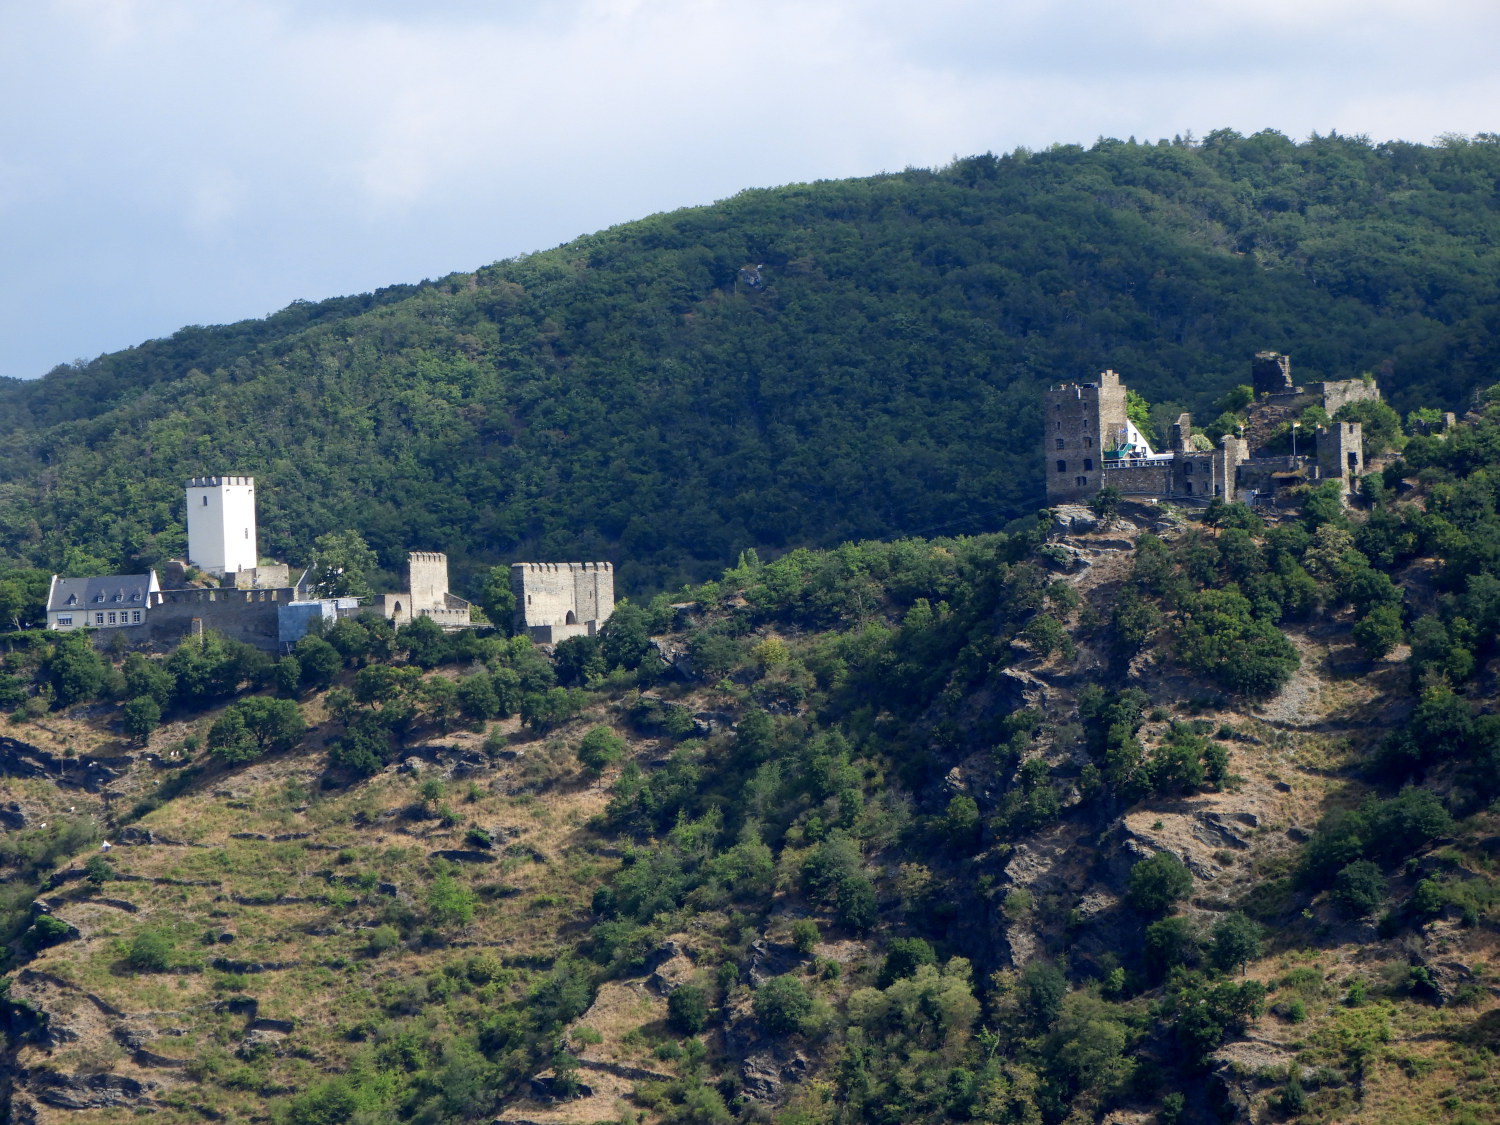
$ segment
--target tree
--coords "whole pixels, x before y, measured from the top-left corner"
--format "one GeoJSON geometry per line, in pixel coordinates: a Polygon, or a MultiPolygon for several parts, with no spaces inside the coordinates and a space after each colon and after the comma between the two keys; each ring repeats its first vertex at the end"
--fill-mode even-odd
{"type": "Polygon", "coordinates": [[[431,618],[423,616],[415,618],[397,630],[397,644],[406,650],[409,662],[423,669],[431,669],[447,660],[449,655],[448,639],[441,626],[431,618]]]}
{"type": "Polygon", "coordinates": [[[131,652],[126,656],[122,669],[125,688],[124,695],[128,698],[150,696],[163,711],[171,705],[177,690],[176,679],[160,660],[153,659],[137,652],[131,652]]]}
{"type": "Polygon", "coordinates": [[[272,679],[278,692],[285,697],[294,698],[300,693],[302,674],[301,664],[295,656],[288,654],[278,660],[273,671],[272,679]]]}
{"type": "Polygon", "coordinates": [[[159,726],[161,719],[161,709],[155,699],[148,695],[143,695],[127,701],[122,708],[122,719],[125,732],[140,745],[145,745],[151,733],[159,726]]]}
{"type": "Polygon", "coordinates": [[[1095,516],[1107,523],[1111,523],[1118,515],[1123,496],[1119,489],[1112,485],[1105,485],[1088,501],[1088,506],[1095,516]]]}
{"type": "Polygon", "coordinates": [[[577,636],[564,639],[554,647],[554,665],[559,683],[567,687],[584,687],[593,678],[604,675],[608,670],[602,651],[602,639],[597,636],[577,636]]]}
{"type": "Polygon", "coordinates": [[[682,1035],[697,1035],[706,1025],[709,1012],[706,992],[701,988],[691,984],[682,984],[668,995],[668,1023],[682,1035]]]}
{"type": "Polygon", "coordinates": [[[1370,659],[1378,659],[1384,656],[1403,640],[1404,634],[1400,609],[1396,605],[1380,604],[1374,606],[1355,623],[1352,630],[1353,639],[1370,659]]]}
{"type": "Polygon", "coordinates": [[[1212,944],[1209,954],[1209,959],[1215,968],[1226,973],[1242,968],[1260,954],[1261,928],[1242,913],[1234,912],[1219,922],[1212,928],[1212,944]]]}
{"type": "Polygon", "coordinates": [[[298,660],[301,686],[304,690],[325,690],[332,685],[343,664],[343,658],[334,646],[320,637],[309,634],[302,637],[294,644],[292,655],[298,660]]]}
{"type": "Polygon", "coordinates": [[[877,982],[879,987],[886,988],[896,980],[912,975],[922,965],[936,964],[936,955],[931,945],[922,938],[896,938],[890,942],[882,969],[877,982]]]}
{"type": "Polygon", "coordinates": [[[1126,897],[1131,906],[1148,915],[1164,914],[1173,904],[1190,894],[1193,884],[1191,872],[1177,857],[1167,852],[1160,852],[1133,865],[1128,877],[1126,897]]]}
{"type": "Polygon", "coordinates": [[[56,706],[62,708],[94,698],[105,685],[107,666],[95,651],[86,632],[60,634],[55,642],[53,651],[46,663],[47,677],[53,689],[56,706]]]}
{"type": "Polygon", "coordinates": [[[113,866],[105,855],[95,853],[84,865],[85,877],[90,884],[96,888],[101,886],[106,882],[114,878],[115,874],[113,866]]]}
{"type": "Polygon", "coordinates": [[[835,920],[844,927],[858,933],[865,933],[873,926],[878,916],[878,904],[874,884],[864,874],[852,874],[842,879],[838,885],[835,897],[835,920]]]}
{"type": "Polygon", "coordinates": [[[229,763],[249,761],[269,753],[284,752],[293,748],[302,740],[306,730],[306,724],[299,706],[291,700],[252,696],[230,705],[210,729],[207,744],[211,753],[229,763]]]}
{"type": "Polygon", "coordinates": [[[803,982],[794,976],[784,975],[769,979],[756,990],[753,1000],[753,1008],[757,1018],[768,1033],[777,1036],[796,1034],[803,1030],[813,1007],[812,998],[803,982]]]}
{"type": "Polygon", "coordinates": [[[515,596],[510,583],[510,568],[506,566],[494,566],[486,573],[481,589],[480,604],[492,626],[507,636],[514,631],[515,596]]]}
{"type": "Polygon", "coordinates": [[[580,743],[577,753],[580,762],[596,777],[623,755],[625,748],[625,741],[605,726],[597,726],[588,731],[580,743]]]}
{"type": "Polygon", "coordinates": [[[377,564],[376,556],[359,533],[352,530],[322,534],[315,540],[310,579],[313,590],[320,597],[368,597],[374,594],[367,577],[377,564]]]}
{"type": "Polygon", "coordinates": [[[622,667],[630,671],[640,666],[650,652],[650,638],[645,611],[627,602],[616,605],[609,619],[601,629],[603,658],[610,667],[622,667]]]}
{"type": "Polygon", "coordinates": [[[1368,860],[1356,860],[1340,869],[1334,878],[1334,885],[1330,895],[1331,900],[1340,913],[1349,918],[1367,917],[1385,901],[1387,880],[1377,864],[1368,860]]]}
{"type": "Polygon", "coordinates": [[[445,873],[438,876],[429,887],[427,898],[428,912],[434,924],[444,928],[467,926],[473,919],[477,899],[472,890],[458,881],[451,875],[445,873]]]}

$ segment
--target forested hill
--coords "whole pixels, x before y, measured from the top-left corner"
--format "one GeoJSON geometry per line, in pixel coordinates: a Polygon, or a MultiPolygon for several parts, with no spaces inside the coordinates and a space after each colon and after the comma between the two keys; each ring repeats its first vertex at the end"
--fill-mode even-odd
{"type": "Polygon", "coordinates": [[[1220,132],[1197,142],[1119,142],[963,159],[946,168],[747,192],[716,205],[651,217],[472,274],[285,310],[265,320],[184,332],[0,391],[0,549],[18,563],[49,568],[138,567],[183,549],[180,482],[191,473],[236,471],[259,477],[265,550],[301,560],[319,532],[355,527],[391,566],[411,547],[449,550],[460,578],[480,564],[521,557],[616,558],[628,589],[713,573],[740,550],[997,527],[1040,502],[1032,435],[1039,387],[1114,366],[1165,412],[1207,406],[1245,376],[1253,350],[1289,350],[1302,379],[1376,371],[1395,406],[1459,406],[1500,367],[1500,139],[1450,140],[1435,146],[1220,132]]]}

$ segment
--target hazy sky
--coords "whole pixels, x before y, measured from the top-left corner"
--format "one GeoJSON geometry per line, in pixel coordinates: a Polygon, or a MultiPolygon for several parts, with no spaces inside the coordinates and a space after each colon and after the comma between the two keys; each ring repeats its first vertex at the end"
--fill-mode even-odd
{"type": "Polygon", "coordinates": [[[0,375],[27,377],[179,328],[264,315],[298,298],[316,299],[473,268],[656,211],[712,201],[748,187],[942,164],[956,155],[1116,137],[1274,128],[1300,139],[1317,130],[1424,141],[1443,133],[1500,132],[1500,5],[1492,0],[491,0],[0,0],[0,375]]]}

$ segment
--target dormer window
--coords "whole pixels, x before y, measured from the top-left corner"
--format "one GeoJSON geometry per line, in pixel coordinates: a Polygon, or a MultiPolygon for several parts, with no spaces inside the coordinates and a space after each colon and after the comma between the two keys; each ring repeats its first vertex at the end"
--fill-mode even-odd
{"type": "Polygon", "coordinates": [[[66,601],[66,605],[72,606],[76,605],[78,601],[76,594],[70,594],[66,601]]]}

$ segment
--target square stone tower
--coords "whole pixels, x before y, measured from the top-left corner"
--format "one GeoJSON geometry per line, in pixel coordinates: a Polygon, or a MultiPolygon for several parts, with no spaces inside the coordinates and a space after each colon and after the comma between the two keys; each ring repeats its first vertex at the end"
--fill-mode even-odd
{"type": "Polygon", "coordinates": [[[580,562],[576,563],[518,563],[511,566],[511,587],[515,597],[515,629],[541,643],[554,643],[572,636],[594,635],[609,617],[614,607],[613,568],[610,562],[580,562]]]}
{"type": "Polygon", "coordinates": [[[1104,451],[1118,449],[1139,439],[1126,413],[1127,392],[1117,373],[1108,369],[1094,383],[1068,384],[1047,390],[1042,438],[1048,504],[1083,500],[1095,494],[1102,485],[1101,475],[1104,451]]]}
{"type": "Polygon", "coordinates": [[[254,478],[249,476],[209,476],[189,478],[186,486],[188,549],[188,561],[207,573],[220,576],[255,569],[259,563],[255,513],[254,478]]]}
{"type": "Polygon", "coordinates": [[[408,556],[409,574],[409,586],[413,606],[420,608],[444,608],[448,587],[448,568],[446,554],[438,552],[411,551],[408,556]]]}

